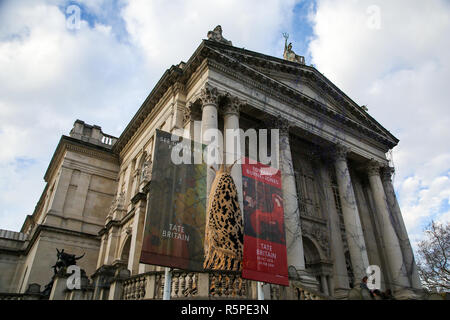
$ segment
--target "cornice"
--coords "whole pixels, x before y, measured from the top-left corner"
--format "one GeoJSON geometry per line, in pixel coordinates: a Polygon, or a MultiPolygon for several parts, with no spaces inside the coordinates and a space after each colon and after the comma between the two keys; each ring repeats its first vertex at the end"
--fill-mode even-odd
{"type": "Polygon", "coordinates": [[[64,155],[65,151],[71,151],[83,154],[94,158],[99,159],[118,164],[118,157],[112,152],[109,149],[86,142],[73,138],[63,135],[60,140],[51,160],[47,170],[44,176],[44,181],[49,182],[54,173],[61,161],[64,155]]]}
{"type": "Polygon", "coordinates": [[[89,239],[99,241],[99,239],[97,235],[90,234],[88,233],[71,230],[61,228],[57,227],[40,224],[35,229],[30,240],[26,240],[26,245],[24,249],[17,250],[18,255],[19,254],[27,255],[42,232],[45,231],[54,232],[69,235],[81,237],[85,239],[89,239]]]}

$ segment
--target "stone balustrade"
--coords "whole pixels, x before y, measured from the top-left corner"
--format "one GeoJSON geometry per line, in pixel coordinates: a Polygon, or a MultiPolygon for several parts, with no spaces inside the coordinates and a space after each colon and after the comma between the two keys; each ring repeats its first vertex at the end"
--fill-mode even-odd
{"type": "MultiPolygon", "coordinates": [[[[197,273],[177,271],[172,271],[172,280],[171,297],[172,299],[177,298],[192,298],[198,296],[198,278],[199,278],[197,273]]],[[[161,287],[163,288],[164,284],[163,282],[161,287]]]]}
{"type": "MultiPolygon", "coordinates": [[[[229,298],[236,299],[250,299],[249,285],[250,281],[242,279],[238,272],[221,272],[199,273],[178,270],[172,271],[171,292],[171,299],[187,299],[191,298],[208,299],[225,299],[229,298]]],[[[123,300],[129,300],[156,299],[162,299],[164,288],[164,272],[160,271],[154,271],[130,277],[130,278],[124,281],[123,292],[123,300]]]]}
{"type": "Polygon", "coordinates": [[[147,282],[151,281],[150,276],[152,275],[146,274],[141,274],[129,278],[129,279],[124,281],[123,292],[123,300],[141,300],[145,298],[147,282]]]}
{"type": "Polygon", "coordinates": [[[209,274],[209,296],[216,298],[249,298],[249,293],[248,289],[249,285],[249,281],[242,279],[238,273],[232,272],[217,272],[209,274]]]}
{"type": "MultiPolygon", "coordinates": [[[[244,279],[241,277],[239,272],[228,271],[216,272],[191,272],[180,270],[172,270],[171,293],[171,299],[256,299],[256,286],[252,286],[252,281],[244,279]]],[[[123,299],[126,300],[162,299],[164,290],[164,271],[152,271],[146,273],[133,276],[124,281],[123,292],[123,299]]],[[[328,300],[330,297],[306,288],[296,286],[295,290],[297,294],[296,298],[300,300],[328,300]]],[[[275,296],[270,298],[278,299],[275,296]]]]}
{"type": "Polygon", "coordinates": [[[298,296],[299,300],[328,300],[331,298],[329,297],[324,295],[304,288],[297,288],[298,296]]]}
{"type": "Polygon", "coordinates": [[[101,133],[102,136],[101,137],[100,141],[104,144],[111,146],[114,145],[117,140],[117,138],[113,136],[107,134],[101,133]]]}

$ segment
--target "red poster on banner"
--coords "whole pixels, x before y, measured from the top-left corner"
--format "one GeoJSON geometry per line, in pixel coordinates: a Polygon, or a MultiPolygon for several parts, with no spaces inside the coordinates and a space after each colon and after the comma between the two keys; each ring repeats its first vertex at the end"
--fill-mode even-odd
{"type": "Polygon", "coordinates": [[[243,268],[242,274],[243,278],[288,286],[289,284],[288,275],[283,203],[281,184],[281,171],[260,163],[250,164],[249,159],[245,158],[242,165],[243,185],[244,215],[244,245],[243,268]]]}

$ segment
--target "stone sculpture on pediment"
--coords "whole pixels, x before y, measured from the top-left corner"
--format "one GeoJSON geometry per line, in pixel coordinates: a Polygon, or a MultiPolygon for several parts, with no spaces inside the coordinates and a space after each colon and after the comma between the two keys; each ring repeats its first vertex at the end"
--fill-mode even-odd
{"type": "Polygon", "coordinates": [[[218,42],[228,45],[232,46],[232,42],[224,38],[222,34],[222,29],[220,25],[217,25],[214,29],[213,31],[209,31],[207,34],[207,36],[208,40],[212,40],[218,42]]]}
{"type": "Polygon", "coordinates": [[[283,33],[283,37],[285,38],[285,46],[283,56],[284,59],[290,61],[302,64],[304,64],[304,57],[297,55],[292,49],[292,43],[287,44],[287,39],[288,41],[289,36],[287,33],[283,33]]]}

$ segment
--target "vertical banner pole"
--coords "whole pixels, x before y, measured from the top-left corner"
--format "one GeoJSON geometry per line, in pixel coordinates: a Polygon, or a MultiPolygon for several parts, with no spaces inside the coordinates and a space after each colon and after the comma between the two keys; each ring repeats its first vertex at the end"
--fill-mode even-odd
{"type": "Polygon", "coordinates": [[[263,289],[263,283],[259,281],[257,283],[258,292],[257,290],[258,294],[258,300],[263,300],[265,299],[263,289]]]}
{"type": "Polygon", "coordinates": [[[163,300],[170,300],[171,294],[171,281],[172,275],[171,268],[167,267],[165,269],[165,276],[164,289],[163,300]]]}

